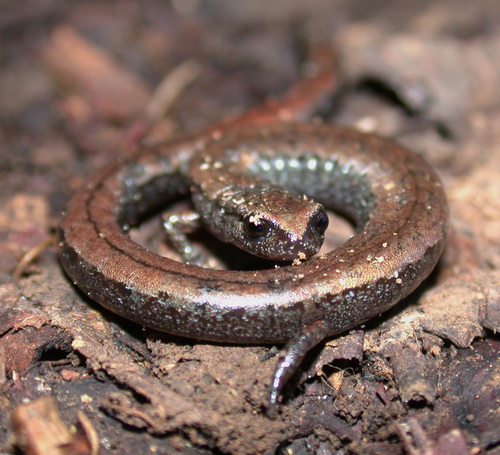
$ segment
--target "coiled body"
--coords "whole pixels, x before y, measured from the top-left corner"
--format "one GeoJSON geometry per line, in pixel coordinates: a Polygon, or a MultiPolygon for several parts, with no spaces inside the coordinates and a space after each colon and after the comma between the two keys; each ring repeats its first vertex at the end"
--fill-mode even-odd
{"type": "Polygon", "coordinates": [[[141,152],[124,161],[115,163],[94,177],[73,197],[61,222],[59,232],[61,261],[67,273],[79,288],[111,311],[144,325],[174,334],[200,339],[239,343],[264,343],[289,342],[287,354],[278,366],[272,386],[271,404],[275,403],[279,390],[308,350],[324,337],[343,332],[388,309],[415,289],[432,271],[443,250],[447,230],[448,208],[440,179],[423,159],[391,142],[335,126],[286,123],[259,127],[246,127],[195,136],[141,152]],[[253,178],[276,183],[344,214],[355,222],[356,234],[339,248],[296,265],[257,271],[211,270],[161,257],[133,243],[124,231],[154,208],[195,190],[204,194],[209,192],[221,176],[231,180],[231,189],[246,184],[253,178]],[[213,176],[200,177],[200,164],[208,160],[218,165],[205,167],[213,176]]]}

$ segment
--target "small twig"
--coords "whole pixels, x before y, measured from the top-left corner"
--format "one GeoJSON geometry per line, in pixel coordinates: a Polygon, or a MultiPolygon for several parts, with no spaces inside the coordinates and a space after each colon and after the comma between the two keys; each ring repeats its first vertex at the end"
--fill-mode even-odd
{"type": "Polygon", "coordinates": [[[174,102],[188,85],[194,81],[201,73],[202,66],[194,60],[187,60],[181,64],[167,75],[156,89],[145,111],[147,117],[149,121],[155,122],[164,117],[174,102]]]}
{"type": "Polygon", "coordinates": [[[82,411],[78,410],[77,415],[78,420],[84,432],[88,442],[90,446],[90,455],[98,455],[99,451],[100,442],[99,440],[99,436],[96,430],[89,419],[82,411]]]}
{"type": "Polygon", "coordinates": [[[18,281],[28,265],[33,261],[47,248],[55,243],[56,239],[55,234],[44,241],[36,245],[27,251],[20,260],[15,269],[13,273],[13,281],[16,282],[18,281]]]}

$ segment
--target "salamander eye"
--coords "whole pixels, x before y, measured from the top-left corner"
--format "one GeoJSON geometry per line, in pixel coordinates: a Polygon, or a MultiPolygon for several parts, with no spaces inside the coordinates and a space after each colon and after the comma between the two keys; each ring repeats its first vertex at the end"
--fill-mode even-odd
{"type": "Polygon", "coordinates": [[[324,234],[324,233],[328,227],[329,223],[329,220],[327,214],[323,212],[319,212],[315,217],[314,222],[313,220],[313,225],[316,231],[320,234],[324,234]]]}
{"type": "Polygon", "coordinates": [[[251,214],[245,217],[244,224],[245,230],[247,234],[250,238],[255,239],[261,238],[265,236],[270,232],[271,228],[271,224],[265,219],[260,219],[257,215],[251,214]]]}

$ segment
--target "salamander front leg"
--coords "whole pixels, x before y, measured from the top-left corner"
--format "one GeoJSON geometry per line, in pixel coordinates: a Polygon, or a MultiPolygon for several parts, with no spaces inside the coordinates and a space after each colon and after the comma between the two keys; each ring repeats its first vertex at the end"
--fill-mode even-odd
{"type": "Polygon", "coordinates": [[[172,210],[163,214],[161,218],[162,227],[167,241],[177,254],[178,253],[184,262],[202,267],[215,269],[224,267],[216,258],[209,256],[208,251],[199,246],[192,243],[187,234],[192,233],[203,226],[198,213],[191,210],[184,209],[182,210],[172,210]]]}
{"type": "Polygon", "coordinates": [[[322,321],[318,321],[303,328],[302,332],[297,336],[288,341],[277,365],[273,377],[270,389],[269,403],[267,413],[268,417],[274,419],[276,416],[276,408],[278,399],[281,391],[284,385],[294,374],[302,362],[306,354],[310,350],[328,335],[327,325],[322,321]]]}

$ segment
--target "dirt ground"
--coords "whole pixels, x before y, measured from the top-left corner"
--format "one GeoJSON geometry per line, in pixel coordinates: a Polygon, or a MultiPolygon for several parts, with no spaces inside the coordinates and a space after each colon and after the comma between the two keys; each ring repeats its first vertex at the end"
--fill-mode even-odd
{"type": "MultiPolygon", "coordinates": [[[[0,453],[57,454],[384,454],[479,454],[500,455],[500,206],[500,2],[493,0],[424,0],[417,2],[382,0],[170,0],[114,0],[100,1],[28,0],[21,2],[0,1],[0,267],[0,453]],[[343,336],[329,339],[309,353],[300,371],[286,387],[278,419],[268,420],[264,406],[278,347],[206,343],[155,332],[109,313],[78,291],[62,271],[53,237],[62,209],[84,179],[117,155],[135,147],[140,140],[153,143],[208,126],[285,92],[305,72],[307,44],[316,39],[329,44],[338,57],[339,87],[322,114],[325,122],[339,123],[393,138],[425,157],[442,176],[451,207],[451,232],[445,252],[435,272],[418,290],[391,311],[343,336]]],[[[134,240],[161,251],[164,247],[154,219],[133,231],[134,240]]],[[[340,218],[329,232],[330,249],[351,234],[352,228],[340,218]]]]}

